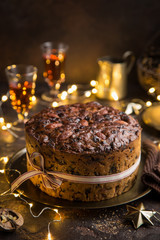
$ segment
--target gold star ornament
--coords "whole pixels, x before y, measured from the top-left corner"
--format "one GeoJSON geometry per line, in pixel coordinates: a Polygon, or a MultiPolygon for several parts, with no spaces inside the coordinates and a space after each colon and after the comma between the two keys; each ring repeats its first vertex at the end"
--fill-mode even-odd
{"type": "Polygon", "coordinates": [[[142,225],[146,223],[152,225],[154,225],[152,221],[151,222],[151,218],[158,212],[154,211],[146,211],[144,207],[143,203],[141,203],[136,207],[130,206],[128,205],[126,206],[127,210],[128,211],[126,215],[126,219],[131,220],[135,228],[136,229],[140,227],[142,225]]]}

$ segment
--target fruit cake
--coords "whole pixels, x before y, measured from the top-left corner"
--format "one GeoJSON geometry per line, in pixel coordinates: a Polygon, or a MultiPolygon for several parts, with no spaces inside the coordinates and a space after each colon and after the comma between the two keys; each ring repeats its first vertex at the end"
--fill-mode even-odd
{"type": "MultiPolygon", "coordinates": [[[[78,103],[69,105],[65,105],[54,108],[49,107],[34,115],[29,119],[25,125],[26,141],[26,148],[30,157],[33,152],[39,152],[44,158],[44,164],[45,170],[52,171],[56,171],[69,174],[81,176],[102,176],[120,173],[128,169],[137,162],[141,151],[141,128],[138,122],[132,117],[120,111],[109,106],[103,106],[97,102],[90,102],[88,103],[78,103]]],[[[69,200],[90,201],[99,201],[109,199],[117,196],[129,190],[134,185],[138,170],[138,166],[135,171],[130,175],[121,180],[99,184],[77,183],[64,180],[59,188],[55,189],[46,188],[42,182],[41,175],[30,178],[33,184],[49,195],[57,198],[61,198],[69,200]]],[[[28,161],[27,166],[28,171],[33,170],[33,167],[28,161]]]]}

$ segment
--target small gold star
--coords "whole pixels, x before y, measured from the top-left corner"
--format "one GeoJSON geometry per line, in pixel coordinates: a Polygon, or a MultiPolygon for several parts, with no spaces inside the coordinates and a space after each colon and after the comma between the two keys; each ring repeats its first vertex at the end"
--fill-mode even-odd
{"type": "Polygon", "coordinates": [[[146,211],[144,207],[143,203],[141,203],[136,207],[130,206],[128,205],[126,206],[127,210],[128,211],[126,215],[126,219],[131,220],[135,228],[136,229],[140,227],[142,225],[146,223],[151,224],[149,225],[154,225],[152,221],[149,219],[152,217],[157,213],[154,211],[146,211]]]}

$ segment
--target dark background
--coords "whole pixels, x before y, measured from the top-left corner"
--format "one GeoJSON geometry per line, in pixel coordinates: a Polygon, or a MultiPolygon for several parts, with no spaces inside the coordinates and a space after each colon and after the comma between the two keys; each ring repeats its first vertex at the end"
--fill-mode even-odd
{"type": "MultiPolygon", "coordinates": [[[[72,82],[88,82],[92,79],[96,79],[99,70],[97,62],[97,58],[105,55],[120,56],[127,50],[133,51],[137,59],[142,54],[147,43],[159,30],[160,24],[160,0],[154,0],[80,0],[6,0],[0,2],[0,81],[7,82],[4,71],[5,67],[10,64],[24,63],[37,65],[39,71],[37,84],[43,81],[42,75],[43,67],[41,56],[40,44],[45,41],[59,41],[67,43],[70,47],[68,53],[66,68],[67,76],[67,83],[72,82]]],[[[138,84],[136,73],[136,64],[130,75],[128,80],[134,84],[138,84]]]]}

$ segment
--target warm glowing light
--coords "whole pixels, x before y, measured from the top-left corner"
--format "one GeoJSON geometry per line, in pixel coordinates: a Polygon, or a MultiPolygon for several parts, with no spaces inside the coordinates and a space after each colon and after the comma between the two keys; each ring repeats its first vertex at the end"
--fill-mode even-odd
{"type": "Polygon", "coordinates": [[[67,91],[63,91],[62,94],[62,95],[67,96],[67,91]]]}
{"type": "Polygon", "coordinates": [[[36,102],[37,98],[36,100],[36,96],[32,96],[32,101],[35,102],[36,102]]]}
{"type": "Polygon", "coordinates": [[[155,88],[153,87],[148,90],[150,94],[151,93],[154,93],[155,92],[155,88]]]}
{"type": "Polygon", "coordinates": [[[86,91],[85,93],[85,97],[90,97],[91,96],[91,92],[90,91],[86,91]]]}
{"type": "Polygon", "coordinates": [[[21,195],[14,193],[14,197],[19,197],[21,195]]]}
{"type": "Polygon", "coordinates": [[[59,53],[58,57],[60,61],[63,61],[64,59],[64,54],[60,53],[59,53]]]}
{"type": "Polygon", "coordinates": [[[46,62],[46,64],[50,64],[50,59],[47,59],[46,62]]]}
{"type": "MultiPolygon", "coordinates": [[[[28,112],[25,112],[24,115],[26,118],[28,116],[28,112]]],[[[23,117],[22,115],[22,119],[23,121],[23,117]]]]}
{"type": "Polygon", "coordinates": [[[57,107],[58,106],[58,102],[55,101],[52,103],[52,107],[57,107]]]}
{"type": "Polygon", "coordinates": [[[61,86],[60,83],[56,83],[55,88],[57,90],[59,90],[60,86],[61,86]]]}
{"type": "Polygon", "coordinates": [[[22,77],[21,76],[18,72],[16,75],[17,79],[15,80],[18,81],[18,78],[22,77]]]}
{"type": "Polygon", "coordinates": [[[30,82],[26,81],[25,80],[23,90],[26,90],[26,86],[27,87],[29,83],[30,82]]]}
{"type": "Polygon", "coordinates": [[[93,94],[96,94],[97,93],[97,89],[95,88],[93,88],[92,91],[93,94]]]}
{"type": "Polygon", "coordinates": [[[61,95],[61,99],[64,100],[65,100],[68,94],[67,91],[63,91],[61,95]]]}
{"type": "Polygon", "coordinates": [[[63,79],[65,79],[65,74],[63,73],[61,73],[61,79],[65,80],[63,79]]]}
{"type": "Polygon", "coordinates": [[[97,85],[97,81],[93,80],[91,80],[90,84],[93,88],[94,87],[97,85]]]}
{"type": "Polygon", "coordinates": [[[118,96],[116,92],[114,90],[111,94],[112,98],[116,101],[118,101],[118,96]]]}
{"type": "Polygon", "coordinates": [[[66,98],[67,97],[62,95],[61,98],[61,100],[65,100],[66,98]]]}
{"type": "Polygon", "coordinates": [[[9,160],[9,158],[7,157],[3,157],[4,164],[5,162],[6,164],[9,160]]]}
{"type": "Polygon", "coordinates": [[[43,74],[44,79],[45,78],[47,77],[47,73],[45,71],[43,74]]]}
{"type": "Polygon", "coordinates": [[[58,209],[52,209],[57,213],[58,213],[58,209]]]}
{"type": "Polygon", "coordinates": [[[57,66],[59,66],[59,61],[57,59],[55,62],[56,67],[57,66]]]}
{"type": "MultiPolygon", "coordinates": [[[[36,81],[37,77],[37,73],[34,73],[33,78],[34,81],[36,81]]],[[[35,88],[34,84],[33,87],[35,88]]]]}
{"type": "Polygon", "coordinates": [[[160,142],[158,145],[158,149],[160,150],[160,142]]]}
{"type": "Polygon", "coordinates": [[[1,168],[0,173],[4,173],[5,171],[6,170],[2,169],[1,168]]]}
{"type": "Polygon", "coordinates": [[[0,161],[4,161],[4,163],[7,163],[9,159],[8,157],[2,157],[1,156],[0,161]]]}
{"type": "Polygon", "coordinates": [[[137,103],[136,105],[135,103],[135,106],[139,111],[142,107],[142,105],[137,103]]]}
{"type": "Polygon", "coordinates": [[[72,94],[72,93],[77,91],[77,85],[74,84],[67,90],[68,94],[72,94]]]}
{"type": "Polygon", "coordinates": [[[12,124],[11,123],[7,123],[6,126],[7,128],[11,128],[12,124]]]}
{"type": "Polygon", "coordinates": [[[2,117],[0,117],[0,123],[4,123],[4,118],[2,117]]]}
{"type": "Polygon", "coordinates": [[[52,240],[52,237],[50,232],[48,232],[48,240],[52,240]]]}
{"type": "Polygon", "coordinates": [[[10,70],[11,68],[11,66],[8,66],[7,69],[10,70]]]}
{"type": "Polygon", "coordinates": [[[77,89],[77,84],[76,86],[75,84],[71,86],[71,89],[74,91],[78,90],[77,89]]]}
{"type": "Polygon", "coordinates": [[[21,100],[18,99],[17,101],[17,105],[21,105],[21,100]]]}
{"type": "Polygon", "coordinates": [[[33,207],[33,203],[28,203],[31,209],[33,207]]]}
{"type": "Polygon", "coordinates": [[[158,95],[157,98],[158,101],[160,101],[160,95],[158,95]]]}
{"type": "Polygon", "coordinates": [[[2,127],[2,130],[7,130],[7,128],[4,124],[2,127]]]}
{"type": "Polygon", "coordinates": [[[73,93],[73,89],[71,88],[70,88],[67,90],[68,94],[72,94],[73,93]]]}
{"type": "Polygon", "coordinates": [[[5,95],[3,95],[2,98],[2,102],[4,102],[8,100],[8,97],[5,95]]]}
{"type": "Polygon", "coordinates": [[[149,107],[153,104],[152,103],[151,101],[147,101],[146,104],[147,107],[149,107]]]}

